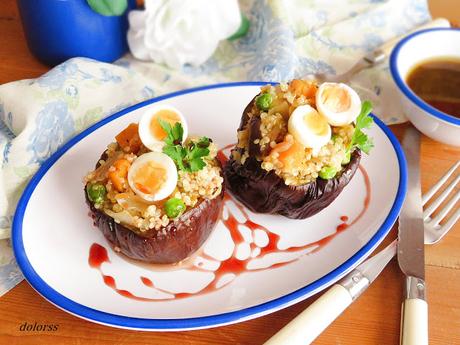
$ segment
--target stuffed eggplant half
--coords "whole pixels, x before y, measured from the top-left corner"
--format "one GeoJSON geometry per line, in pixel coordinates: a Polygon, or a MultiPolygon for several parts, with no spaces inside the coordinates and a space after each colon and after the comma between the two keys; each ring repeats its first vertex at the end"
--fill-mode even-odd
{"type": "Polygon", "coordinates": [[[115,250],[133,259],[151,263],[176,263],[186,258],[201,247],[210,234],[219,218],[223,201],[224,190],[222,169],[220,163],[216,158],[217,148],[208,137],[188,137],[186,120],[177,109],[167,106],[157,106],[148,110],[138,123],[132,123],[117,135],[102,154],[93,171],[89,172],[85,178],[85,196],[95,223],[115,250]]]}
{"type": "Polygon", "coordinates": [[[245,109],[237,133],[238,141],[224,170],[227,187],[244,205],[255,212],[277,214],[296,219],[304,219],[317,213],[329,205],[340,193],[349,182],[358,168],[362,152],[368,153],[373,145],[371,139],[362,130],[371,126],[373,120],[370,115],[371,105],[368,101],[362,103],[357,93],[347,85],[339,83],[324,83],[319,85],[314,81],[294,80],[289,83],[262,86],[260,94],[253,99],[245,109]]]}

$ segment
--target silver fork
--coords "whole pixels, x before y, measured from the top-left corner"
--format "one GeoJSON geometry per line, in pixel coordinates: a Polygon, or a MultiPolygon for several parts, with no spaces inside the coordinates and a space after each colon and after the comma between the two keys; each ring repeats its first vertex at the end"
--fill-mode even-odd
{"type": "Polygon", "coordinates": [[[436,199],[432,201],[430,205],[424,209],[423,215],[424,219],[424,238],[425,244],[433,244],[439,241],[450,229],[458,220],[460,216],[460,208],[457,206],[455,213],[449,218],[445,219],[446,215],[455,207],[460,197],[460,189],[456,188],[459,184],[460,180],[460,173],[456,172],[460,165],[460,161],[457,161],[437,183],[427,192],[422,196],[422,202],[424,206],[431,200],[435,193],[439,191],[447,182],[451,176],[455,174],[454,179],[436,199]],[[453,191],[455,193],[444,207],[438,211],[436,215],[432,218],[432,215],[453,191]]]}

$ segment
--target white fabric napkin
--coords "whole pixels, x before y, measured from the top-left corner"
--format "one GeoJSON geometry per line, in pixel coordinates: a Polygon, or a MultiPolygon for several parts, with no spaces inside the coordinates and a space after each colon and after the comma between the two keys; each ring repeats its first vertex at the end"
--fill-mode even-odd
{"type": "MultiPolygon", "coordinates": [[[[312,73],[320,72],[341,73],[347,70],[360,58],[386,41],[400,35],[430,19],[426,0],[269,0],[243,0],[240,6],[250,20],[251,26],[247,36],[235,41],[222,41],[214,55],[200,67],[185,67],[181,70],[172,70],[158,64],[136,61],[129,54],[112,65],[82,58],[74,58],[54,68],[39,78],[8,83],[0,86],[0,158],[2,163],[0,173],[0,254],[0,296],[19,282],[22,278],[11,251],[10,234],[15,207],[27,182],[45,160],[72,136],[104,117],[135,103],[169,92],[194,86],[222,82],[249,80],[270,81],[284,81],[312,73]]],[[[388,124],[403,122],[405,118],[399,106],[387,64],[361,72],[351,81],[364,98],[373,100],[375,113],[388,124]]]]}

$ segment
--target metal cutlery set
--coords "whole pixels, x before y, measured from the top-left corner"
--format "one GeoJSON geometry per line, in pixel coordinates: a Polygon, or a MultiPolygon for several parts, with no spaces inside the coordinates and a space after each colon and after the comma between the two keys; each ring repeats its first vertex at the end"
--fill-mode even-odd
{"type": "Polygon", "coordinates": [[[456,162],[438,182],[422,197],[421,192],[419,164],[420,133],[412,127],[407,130],[403,141],[403,145],[408,165],[408,189],[406,197],[399,219],[399,228],[398,239],[377,254],[365,261],[343,278],[264,344],[269,345],[290,344],[288,345],[309,344],[355,300],[360,296],[377,277],[393,257],[397,254],[399,266],[406,277],[401,317],[401,332],[400,341],[402,345],[423,345],[428,344],[428,310],[425,293],[424,244],[435,244],[450,230],[460,217],[460,212],[458,208],[449,217],[449,212],[453,209],[460,197],[460,191],[456,192],[444,206],[442,204],[459,185],[460,175],[457,171],[460,165],[460,161],[456,162]],[[436,199],[432,200],[436,193],[442,189],[454,174],[456,174],[452,181],[436,199]],[[423,211],[423,206],[431,200],[430,205],[423,211]]]}

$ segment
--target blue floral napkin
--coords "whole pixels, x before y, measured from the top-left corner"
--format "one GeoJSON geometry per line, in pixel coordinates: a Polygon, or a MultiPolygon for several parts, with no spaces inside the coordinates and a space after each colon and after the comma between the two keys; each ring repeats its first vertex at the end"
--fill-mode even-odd
{"type": "MultiPolygon", "coordinates": [[[[426,0],[312,0],[308,1],[288,0],[243,0],[240,5],[252,24],[248,34],[239,40],[222,42],[213,56],[200,67],[185,67],[177,72],[157,64],[137,61],[128,55],[112,65],[82,58],[71,59],[36,79],[17,81],[0,86],[0,224],[0,296],[21,281],[22,277],[14,260],[9,239],[12,219],[18,199],[28,181],[42,163],[65,142],[77,133],[106,116],[135,103],[169,92],[194,86],[222,82],[247,80],[282,81],[317,72],[342,73],[351,67],[357,60],[389,39],[400,35],[430,19],[426,0]]],[[[376,114],[389,124],[406,121],[396,99],[387,64],[362,72],[351,82],[364,98],[373,100],[376,114]]]]}

